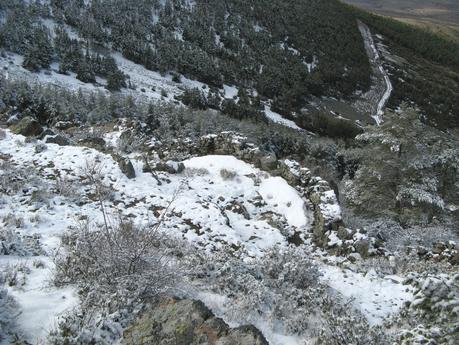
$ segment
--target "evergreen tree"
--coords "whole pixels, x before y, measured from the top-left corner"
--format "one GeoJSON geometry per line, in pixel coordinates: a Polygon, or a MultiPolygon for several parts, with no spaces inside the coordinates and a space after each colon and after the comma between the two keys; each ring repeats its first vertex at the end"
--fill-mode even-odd
{"type": "Polygon", "coordinates": [[[31,41],[27,43],[26,48],[24,55],[23,67],[31,71],[38,71],[42,68],[48,68],[50,64],[52,59],[53,50],[46,27],[39,26],[34,29],[33,33],[33,37],[31,41]]]}
{"type": "Polygon", "coordinates": [[[78,64],[76,74],[77,72],[76,78],[83,82],[88,83],[93,83],[96,81],[94,72],[93,71],[90,64],[87,59],[82,59],[78,64]]]}

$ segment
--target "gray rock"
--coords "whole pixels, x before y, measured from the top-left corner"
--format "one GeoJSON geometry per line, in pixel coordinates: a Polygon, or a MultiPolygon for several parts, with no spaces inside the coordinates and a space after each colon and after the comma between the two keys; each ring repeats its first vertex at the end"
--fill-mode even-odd
{"type": "Polygon", "coordinates": [[[277,156],[273,153],[263,154],[259,159],[259,164],[261,169],[267,171],[271,171],[277,169],[278,165],[277,156]]]}
{"type": "Polygon", "coordinates": [[[130,179],[132,179],[136,177],[135,169],[134,168],[131,161],[127,158],[124,158],[119,156],[115,159],[118,163],[121,171],[130,179]]]}
{"type": "Polygon", "coordinates": [[[73,122],[69,121],[59,121],[53,126],[56,128],[60,130],[65,130],[75,126],[75,124],[73,122]]]}
{"type": "Polygon", "coordinates": [[[239,202],[235,200],[234,200],[228,204],[225,209],[234,213],[242,215],[246,220],[250,220],[250,215],[247,210],[245,206],[239,202]]]}
{"type": "Polygon", "coordinates": [[[144,312],[144,314],[124,331],[122,345],[199,345],[212,345],[216,344],[225,345],[267,345],[268,343],[259,330],[252,326],[243,326],[232,330],[223,320],[216,318],[213,314],[202,302],[185,299],[181,299],[163,297],[160,301],[144,312]]]}
{"type": "Polygon", "coordinates": [[[16,124],[11,127],[11,129],[13,133],[22,135],[27,136],[36,136],[40,135],[43,131],[43,129],[41,125],[36,120],[31,117],[27,116],[22,119],[16,124]]]}
{"type": "Polygon", "coordinates": [[[354,247],[357,253],[359,253],[363,258],[367,258],[369,255],[369,241],[366,239],[360,239],[362,240],[358,240],[354,245],[354,247]]]}
{"type": "Polygon", "coordinates": [[[351,263],[355,263],[356,261],[360,261],[362,258],[360,254],[358,253],[352,253],[348,255],[348,258],[351,263]]]}
{"type": "Polygon", "coordinates": [[[88,147],[93,148],[97,150],[102,151],[104,150],[106,145],[106,141],[102,138],[90,137],[86,138],[85,138],[78,141],[78,144],[88,147]]]}
{"type": "Polygon", "coordinates": [[[58,134],[57,135],[51,136],[46,136],[45,139],[45,143],[58,144],[56,145],[63,146],[67,146],[71,143],[69,139],[62,135],[58,134]]]}
{"type": "Polygon", "coordinates": [[[342,226],[339,226],[337,233],[338,238],[344,241],[352,239],[355,232],[342,226]]]}
{"type": "Polygon", "coordinates": [[[154,170],[152,171],[159,171],[166,172],[170,174],[175,174],[183,172],[185,169],[185,165],[181,162],[168,161],[166,162],[160,162],[156,163],[152,169],[154,170]]]}
{"type": "Polygon", "coordinates": [[[43,152],[47,150],[47,146],[46,145],[42,143],[38,143],[35,147],[35,153],[39,153],[43,152]]]}
{"type": "Polygon", "coordinates": [[[48,128],[46,129],[40,134],[39,139],[43,140],[47,136],[55,136],[56,134],[55,132],[48,128]]]}

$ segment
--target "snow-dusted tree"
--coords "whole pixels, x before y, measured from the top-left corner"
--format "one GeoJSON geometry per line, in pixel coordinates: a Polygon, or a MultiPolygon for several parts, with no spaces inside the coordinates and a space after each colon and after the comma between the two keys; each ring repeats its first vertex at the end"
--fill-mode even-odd
{"type": "Polygon", "coordinates": [[[26,43],[26,49],[25,47],[23,66],[25,68],[32,71],[38,71],[42,68],[48,68],[51,62],[53,53],[53,49],[50,41],[49,36],[47,29],[43,26],[38,26],[34,28],[32,37],[30,41],[26,43]]]}

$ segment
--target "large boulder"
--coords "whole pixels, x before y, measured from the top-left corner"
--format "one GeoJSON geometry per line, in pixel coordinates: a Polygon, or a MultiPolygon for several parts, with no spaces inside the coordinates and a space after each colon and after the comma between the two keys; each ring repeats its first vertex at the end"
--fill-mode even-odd
{"type": "Polygon", "coordinates": [[[366,239],[359,239],[354,245],[355,251],[360,254],[363,258],[367,258],[369,255],[370,244],[368,240],[366,239]]]}
{"type": "Polygon", "coordinates": [[[160,301],[147,310],[143,315],[124,331],[122,345],[214,345],[218,344],[223,345],[267,345],[268,343],[259,330],[252,326],[243,326],[238,328],[232,329],[220,318],[216,318],[213,314],[202,302],[185,299],[180,299],[163,297],[160,301]]]}
{"type": "Polygon", "coordinates": [[[106,147],[106,142],[103,138],[93,137],[86,137],[88,138],[84,138],[78,141],[78,144],[83,146],[95,149],[99,151],[104,151],[106,147]]]}
{"type": "Polygon", "coordinates": [[[278,161],[276,156],[275,153],[264,153],[259,159],[259,165],[262,170],[267,171],[271,171],[277,169],[278,165],[278,161]]]}
{"type": "Polygon", "coordinates": [[[132,179],[136,177],[135,169],[134,168],[131,161],[127,158],[118,155],[114,155],[115,160],[118,164],[120,169],[124,175],[130,179],[132,179]]]}
{"type": "Polygon", "coordinates": [[[56,144],[60,146],[67,146],[71,144],[70,140],[66,137],[60,134],[55,134],[57,135],[47,136],[44,139],[45,143],[50,144],[56,144]]]}
{"type": "Polygon", "coordinates": [[[31,117],[27,116],[22,119],[16,124],[14,124],[11,128],[12,133],[23,135],[28,137],[31,136],[36,136],[40,135],[43,131],[43,129],[41,125],[36,120],[31,117]]]}

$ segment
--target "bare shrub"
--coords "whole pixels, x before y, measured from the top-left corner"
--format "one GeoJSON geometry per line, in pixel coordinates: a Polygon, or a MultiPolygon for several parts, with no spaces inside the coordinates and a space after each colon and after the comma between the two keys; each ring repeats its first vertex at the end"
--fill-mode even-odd
{"type": "Polygon", "coordinates": [[[58,286],[67,283],[89,286],[105,294],[127,294],[132,298],[136,297],[143,298],[152,297],[172,286],[176,276],[175,266],[168,255],[163,243],[163,237],[158,225],[139,227],[128,221],[120,220],[107,229],[98,227],[88,222],[83,223],[63,236],[62,241],[65,250],[56,259],[56,272],[55,281],[58,286]]]}
{"type": "Polygon", "coordinates": [[[25,285],[27,280],[27,276],[30,272],[30,268],[28,266],[26,262],[21,261],[16,263],[6,265],[1,273],[1,282],[6,285],[12,287],[21,287],[25,285]]]}
{"type": "Polygon", "coordinates": [[[143,145],[145,141],[145,137],[143,134],[139,134],[139,133],[132,130],[128,130],[123,132],[117,141],[117,147],[119,151],[126,153],[130,153],[135,152],[140,150],[140,149],[143,145]]]}
{"type": "Polygon", "coordinates": [[[3,217],[2,222],[6,227],[12,227],[17,228],[19,229],[24,227],[25,225],[25,223],[24,218],[13,213],[8,213],[7,215],[3,217]]]}
{"type": "Polygon", "coordinates": [[[64,176],[65,177],[58,177],[56,178],[55,187],[57,194],[62,195],[60,196],[68,197],[75,196],[76,191],[73,185],[73,181],[69,180],[68,178],[64,176]]]}
{"type": "Polygon", "coordinates": [[[8,290],[4,288],[0,288],[0,342],[4,342],[7,343],[6,339],[15,337],[18,338],[18,336],[14,334],[15,324],[15,320],[20,314],[20,310],[18,304],[10,294],[8,294],[8,290]]]}
{"type": "Polygon", "coordinates": [[[205,176],[209,174],[209,172],[207,169],[203,168],[186,168],[184,172],[184,174],[186,177],[205,176]]]}
{"type": "Polygon", "coordinates": [[[23,256],[27,254],[27,250],[24,247],[22,239],[20,235],[15,231],[5,226],[0,226],[0,255],[16,255],[23,256]]]}
{"type": "Polygon", "coordinates": [[[224,180],[234,180],[234,179],[237,175],[238,174],[234,171],[225,169],[221,169],[220,171],[220,175],[223,179],[224,180]]]}

